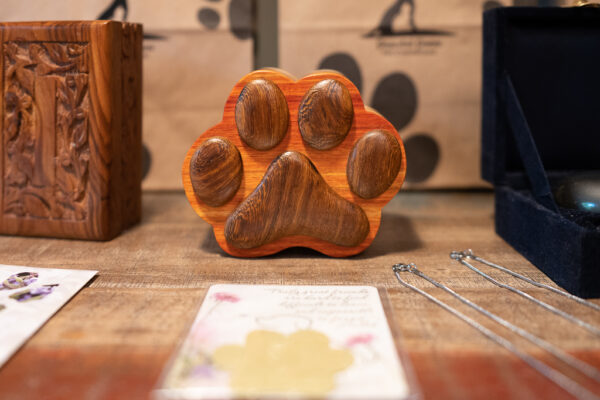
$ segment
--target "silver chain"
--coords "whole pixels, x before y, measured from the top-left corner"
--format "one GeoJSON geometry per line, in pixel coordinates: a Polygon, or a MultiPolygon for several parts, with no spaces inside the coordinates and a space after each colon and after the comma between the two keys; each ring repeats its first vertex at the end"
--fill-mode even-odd
{"type": "Polygon", "coordinates": [[[524,292],[509,285],[501,283],[475,267],[464,259],[468,258],[472,258],[478,261],[470,250],[466,252],[459,252],[455,251],[451,252],[450,257],[459,262],[486,279],[495,285],[508,290],[521,296],[531,301],[545,309],[581,327],[598,336],[600,336],[600,328],[592,325],[568,313],[546,303],[524,292]]]}
{"type": "Polygon", "coordinates": [[[400,284],[422,295],[463,321],[478,331],[486,337],[509,351],[519,358],[528,365],[536,370],[541,374],[574,396],[581,399],[600,399],[595,395],[579,384],[560,372],[535,358],[518,349],[514,344],[503,337],[496,334],[490,330],[449,305],[441,301],[433,296],[401,279],[400,272],[409,272],[414,274],[417,269],[414,264],[395,264],[393,268],[394,273],[400,284]]]}
{"type": "Polygon", "coordinates": [[[596,381],[600,382],[600,370],[574,357],[551,344],[523,329],[515,325],[464,297],[445,285],[435,280],[419,270],[414,264],[405,265],[397,263],[394,267],[403,271],[408,271],[450,294],[460,301],[501,325],[541,348],[547,351],[563,362],[585,374],[596,381]]]}
{"type": "Polygon", "coordinates": [[[486,265],[504,272],[540,288],[544,288],[557,294],[561,295],[597,311],[600,311],[600,305],[594,303],[559,289],[546,284],[535,281],[525,276],[497,264],[493,263],[475,255],[471,249],[461,252],[452,252],[450,256],[451,258],[456,259],[453,257],[461,257],[470,258],[486,265]]]}

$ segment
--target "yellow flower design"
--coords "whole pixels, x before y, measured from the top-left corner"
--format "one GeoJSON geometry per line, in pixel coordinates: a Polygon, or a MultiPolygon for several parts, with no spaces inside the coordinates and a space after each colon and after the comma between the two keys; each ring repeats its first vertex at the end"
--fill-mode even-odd
{"type": "Polygon", "coordinates": [[[251,396],[270,394],[297,394],[311,396],[323,396],[335,388],[334,375],[347,368],[353,363],[353,355],[347,350],[337,350],[330,348],[328,336],[313,330],[300,330],[288,336],[267,330],[257,330],[249,333],[244,346],[234,345],[226,345],[214,350],[213,359],[215,367],[230,372],[230,386],[238,395],[251,396]]]}

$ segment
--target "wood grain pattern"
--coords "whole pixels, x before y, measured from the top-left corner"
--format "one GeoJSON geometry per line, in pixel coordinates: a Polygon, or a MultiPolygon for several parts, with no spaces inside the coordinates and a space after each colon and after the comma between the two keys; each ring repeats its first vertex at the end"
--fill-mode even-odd
{"type": "Polygon", "coordinates": [[[215,137],[207,140],[197,149],[192,158],[190,164],[190,175],[195,194],[205,203],[210,206],[216,207],[224,204],[231,199],[241,184],[243,170],[241,157],[237,148],[230,143],[226,138],[215,137]]]}
{"type": "Polygon", "coordinates": [[[263,179],[253,193],[228,217],[225,227],[225,238],[231,245],[241,249],[255,248],[286,236],[297,235],[309,236],[330,242],[339,246],[357,246],[364,240],[369,231],[369,221],[361,208],[341,197],[326,184],[314,166],[307,157],[297,152],[290,151],[282,154],[270,165],[263,179]]]}
{"type": "Polygon", "coordinates": [[[406,170],[406,162],[404,150],[400,137],[391,124],[377,113],[365,108],[358,90],[348,79],[338,73],[327,71],[319,71],[298,80],[279,70],[259,70],[248,74],[235,85],[226,102],[223,119],[220,123],[202,134],[190,148],[183,163],[182,174],[185,191],[189,201],[196,213],[212,225],[217,242],[221,248],[231,255],[243,257],[256,257],[275,253],[289,247],[300,246],[308,247],[330,256],[343,257],[359,253],[369,246],[377,234],[381,217],[381,209],[397,192],[403,183],[406,170]],[[258,186],[272,161],[287,151],[294,151],[308,157],[328,186],[344,199],[359,206],[364,212],[369,222],[369,232],[360,244],[352,247],[340,246],[318,238],[301,235],[286,236],[255,248],[241,249],[230,244],[225,237],[225,224],[227,219],[258,186]],[[257,151],[244,142],[238,134],[234,116],[237,101],[242,90],[248,83],[258,79],[269,80],[280,88],[286,99],[289,111],[289,120],[287,133],[278,145],[269,150],[257,151]],[[315,149],[303,139],[298,127],[298,111],[300,102],[306,93],[318,83],[327,80],[335,80],[345,87],[350,94],[353,110],[352,124],[344,140],[338,145],[327,151],[315,149]],[[210,207],[205,204],[195,195],[189,173],[190,160],[197,148],[210,137],[225,137],[240,150],[244,171],[241,186],[231,200],[219,207],[210,207]],[[402,158],[400,169],[393,182],[385,192],[373,199],[364,199],[351,191],[345,172],[349,154],[358,139],[372,130],[385,130],[391,132],[396,138],[401,148],[402,158]]]}
{"type": "MultiPolygon", "coordinates": [[[[539,399],[568,400],[572,397],[504,350],[455,317],[411,290],[398,286],[390,267],[397,262],[415,262],[422,271],[484,307],[600,369],[600,342],[597,337],[507,291],[502,291],[474,273],[449,260],[448,252],[471,247],[479,254],[540,282],[553,285],[549,279],[495,234],[493,221],[494,201],[492,192],[426,192],[404,191],[391,200],[384,209],[380,232],[369,247],[359,256],[340,259],[327,258],[310,249],[294,248],[265,259],[238,259],[228,256],[216,242],[210,225],[196,216],[183,192],[147,192],[143,194],[143,222],[112,241],[100,242],[0,236],[0,259],[7,264],[43,267],[97,269],[100,273],[40,329],[0,370],[2,400],[39,399],[111,399],[149,399],[163,369],[193,320],[209,286],[218,283],[324,285],[371,285],[380,288],[383,303],[393,311],[389,323],[399,348],[406,350],[423,399],[539,399]]],[[[407,281],[447,302],[472,318],[516,342],[520,349],[536,357],[540,355],[554,367],[600,394],[598,386],[564,364],[540,354],[539,350],[418,278],[407,275],[407,281]]],[[[486,272],[592,324],[598,324],[597,312],[560,296],[544,295],[544,291],[487,267],[486,272]]]]}
{"type": "Polygon", "coordinates": [[[351,96],[347,88],[340,82],[334,79],[324,79],[310,88],[301,101],[298,112],[298,121],[300,133],[305,141],[315,149],[326,150],[333,148],[343,141],[351,127],[354,113],[351,96]]]}
{"type": "Polygon", "coordinates": [[[142,155],[142,53],[143,30],[141,24],[129,23],[122,23],[121,70],[122,75],[121,86],[121,92],[123,116],[121,120],[121,146],[123,150],[119,152],[121,161],[120,172],[120,183],[115,183],[116,189],[121,195],[121,204],[123,221],[122,225],[123,229],[139,222],[141,218],[142,206],[141,207],[142,155]],[[121,189],[121,184],[126,190],[121,189]]]}
{"type": "Polygon", "coordinates": [[[241,92],[237,101],[235,111],[236,124],[240,137],[252,148],[258,150],[268,150],[280,143],[287,131],[289,119],[289,112],[285,97],[279,88],[271,80],[257,79],[248,83],[241,92]]]}
{"type": "Polygon", "coordinates": [[[50,236],[85,239],[109,239],[140,219],[141,206],[141,26],[104,21],[84,22],[67,22],[0,23],[2,57],[0,61],[2,96],[0,107],[2,119],[0,203],[0,233],[9,234],[50,236]]]}
{"type": "Polygon", "coordinates": [[[393,182],[400,169],[402,161],[402,151],[399,143],[394,135],[387,131],[377,130],[368,133],[359,139],[355,144],[350,154],[348,159],[346,172],[351,190],[362,198],[369,199],[374,198],[382,194],[393,182]]]}

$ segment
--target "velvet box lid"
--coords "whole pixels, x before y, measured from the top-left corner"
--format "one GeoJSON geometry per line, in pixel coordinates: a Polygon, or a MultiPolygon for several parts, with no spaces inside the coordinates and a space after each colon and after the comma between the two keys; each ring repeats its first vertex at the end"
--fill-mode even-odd
{"type": "Polygon", "coordinates": [[[586,172],[600,172],[600,8],[529,8],[516,7],[492,9],[484,13],[482,127],[482,177],[495,185],[496,198],[496,231],[509,243],[558,284],[573,293],[587,297],[600,296],[600,215],[558,207],[551,190],[561,179],[586,172]]]}

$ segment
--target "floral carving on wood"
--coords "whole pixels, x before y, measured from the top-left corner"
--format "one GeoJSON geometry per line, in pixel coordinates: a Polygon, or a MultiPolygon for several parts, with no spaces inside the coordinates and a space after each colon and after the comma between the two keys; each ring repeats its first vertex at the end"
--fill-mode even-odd
{"type": "Polygon", "coordinates": [[[89,96],[87,43],[31,42],[6,42],[3,47],[4,63],[4,108],[3,112],[4,172],[4,195],[3,210],[5,214],[17,217],[75,220],[84,220],[87,216],[88,193],[87,192],[90,156],[88,137],[89,129],[89,96]]]}

